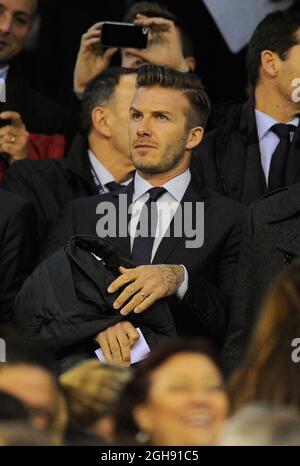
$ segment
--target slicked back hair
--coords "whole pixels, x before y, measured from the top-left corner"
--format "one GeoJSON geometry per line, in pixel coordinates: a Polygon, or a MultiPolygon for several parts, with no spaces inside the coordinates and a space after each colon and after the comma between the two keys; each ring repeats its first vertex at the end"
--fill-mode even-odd
{"type": "Polygon", "coordinates": [[[248,77],[251,85],[254,89],[258,83],[261,63],[261,53],[265,50],[269,50],[278,54],[281,60],[286,60],[290,48],[300,43],[296,36],[296,32],[300,27],[300,12],[294,11],[276,11],[268,15],[259,23],[250,40],[247,52],[247,63],[248,77]]]}
{"type": "Polygon", "coordinates": [[[81,117],[81,129],[84,134],[88,135],[93,128],[92,115],[94,108],[105,105],[112,101],[116,87],[119,83],[121,76],[138,73],[135,69],[124,68],[120,67],[112,67],[105,70],[91,81],[87,86],[83,95],[81,117]]]}
{"type": "Polygon", "coordinates": [[[187,130],[197,126],[205,128],[211,107],[210,101],[200,78],[195,74],[182,72],[166,67],[151,65],[144,65],[138,71],[136,86],[137,88],[144,87],[148,88],[157,86],[169,89],[176,89],[182,91],[190,104],[189,109],[186,115],[187,119],[187,130]]]}

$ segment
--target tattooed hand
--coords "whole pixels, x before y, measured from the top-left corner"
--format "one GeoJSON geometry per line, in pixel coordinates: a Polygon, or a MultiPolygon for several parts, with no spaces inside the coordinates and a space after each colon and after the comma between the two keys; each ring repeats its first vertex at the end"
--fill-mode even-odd
{"type": "Polygon", "coordinates": [[[114,308],[121,311],[119,312],[125,316],[131,312],[140,313],[144,311],[159,299],[170,296],[176,293],[184,280],[184,267],[180,265],[144,265],[131,269],[120,267],[121,274],[109,287],[107,292],[112,293],[117,291],[121,288],[127,285],[114,303],[114,308]]]}

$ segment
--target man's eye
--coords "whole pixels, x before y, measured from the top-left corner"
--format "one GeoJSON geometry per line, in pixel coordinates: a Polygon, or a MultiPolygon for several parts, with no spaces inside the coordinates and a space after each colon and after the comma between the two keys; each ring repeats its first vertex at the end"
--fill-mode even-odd
{"type": "Polygon", "coordinates": [[[132,113],[131,117],[133,120],[137,120],[141,118],[141,114],[137,113],[132,113]]]}
{"type": "Polygon", "coordinates": [[[157,117],[159,120],[164,121],[168,119],[165,115],[161,114],[158,114],[157,117]]]}
{"type": "Polygon", "coordinates": [[[28,24],[28,20],[26,18],[20,17],[16,17],[15,20],[16,23],[20,25],[26,25],[28,24]]]}

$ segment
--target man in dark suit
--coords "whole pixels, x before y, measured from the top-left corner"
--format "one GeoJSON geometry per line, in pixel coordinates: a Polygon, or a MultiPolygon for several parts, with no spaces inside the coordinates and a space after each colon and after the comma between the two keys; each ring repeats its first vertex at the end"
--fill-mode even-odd
{"type": "Polygon", "coordinates": [[[6,123],[0,131],[0,178],[9,164],[17,160],[28,158],[46,158],[52,156],[62,157],[66,148],[73,138],[77,123],[70,112],[40,93],[33,89],[25,74],[24,58],[22,52],[33,25],[37,6],[37,0],[1,0],[0,5],[0,73],[1,85],[5,82],[6,92],[4,97],[1,92],[0,105],[0,118],[4,120],[11,120],[12,124],[6,123]]]}
{"type": "Polygon", "coordinates": [[[61,160],[19,161],[12,165],[7,172],[4,180],[3,187],[31,201],[35,207],[38,217],[39,233],[41,240],[47,236],[50,223],[56,221],[60,212],[68,202],[76,198],[88,196],[108,191],[115,188],[117,183],[125,183],[132,178],[132,173],[134,169],[129,153],[128,130],[129,106],[135,91],[136,71],[119,68],[111,68],[93,80],[87,87],[82,104],[82,133],[77,134],[67,157],[61,160]]]}
{"type": "Polygon", "coordinates": [[[250,208],[243,239],[238,270],[238,277],[233,299],[232,312],[224,349],[224,359],[229,373],[241,363],[249,338],[265,296],[272,283],[281,270],[296,258],[300,256],[300,184],[295,184],[264,196],[263,198],[255,202],[250,208]]]}
{"type": "Polygon", "coordinates": [[[300,110],[299,85],[300,16],[299,12],[278,12],[269,15],[259,24],[250,41],[248,48],[247,62],[250,85],[250,99],[246,103],[224,104],[215,109],[215,119],[216,129],[207,134],[203,142],[195,152],[193,161],[206,186],[223,194],[248,205],[267,192],[300,181],[300,135],[299,114],[300,110]]]}
{"type": "MultiPolygon", "coordinates": [[[[131,105],[129,129],[132,160],[137,171],[133,182],[118,192],[74,201],[64,213],[52,232],[44,252],[49,255],[64,244],[70,236],[78,233],[108,236],[116,243],[121,254],[133,260],[137,267],[133,269],[120,268],[120,277],[108,288],[108,292],[121,291],[114,308],[125,317],[130,312],[147,312],[148,307],[161,298],[168,297],[178,332],[182,335],[203,335],[211,337],[221,346],[227,322],[227,314],[234,285],[244,207],[208,190],[194,181],[189,171],[191,152],[202,139],[210,105],[200,79],[195,75],[155,66],[145,66],[138,71],[137,90],[131,105]],[[200,239],[204,227],[204,244],[200,239]],[[204,206],[204,219],[200,214],[204,206]],[[151,217],[151,226],[147,223],[151,217]],[[144,225],[148,226],[145,234],[144,225]]],[[[99,335],[99,341],[107,361],[120,361],[129,356],[128,350],[139,335],[133,327],[130,332],[122,326],[132,325],[125,320],[122,324],[115,325],[99,335]]]]}
{"type": "Polygon", "coordinates": [[[36,237],[36,218],[34,210],[30,203],[13,194],[8,193],[4,190],[0,190],[0,322],[11,321],[14,300],[24,281],[31,272],[36,264],[38,256],[38,251],[36,237]]]}

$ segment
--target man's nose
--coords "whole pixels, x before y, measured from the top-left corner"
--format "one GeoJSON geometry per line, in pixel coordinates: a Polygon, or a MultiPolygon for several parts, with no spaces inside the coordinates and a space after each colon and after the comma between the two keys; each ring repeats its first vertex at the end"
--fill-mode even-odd
{"type": "Polygon", "coordinates": [[[150,136],[152,135],[152,131],[151,130],[150,125],[143,121],[137,128],[137,135],[140,136],[150,136]]]}
{"type": "Polygon", "coordinates": [[[11,32],[11,30],[13,19],[12,14],[7,11],[2,14],[0,20],[0,30],[2,34],[6,34],[10,32],[11,32]]]}

